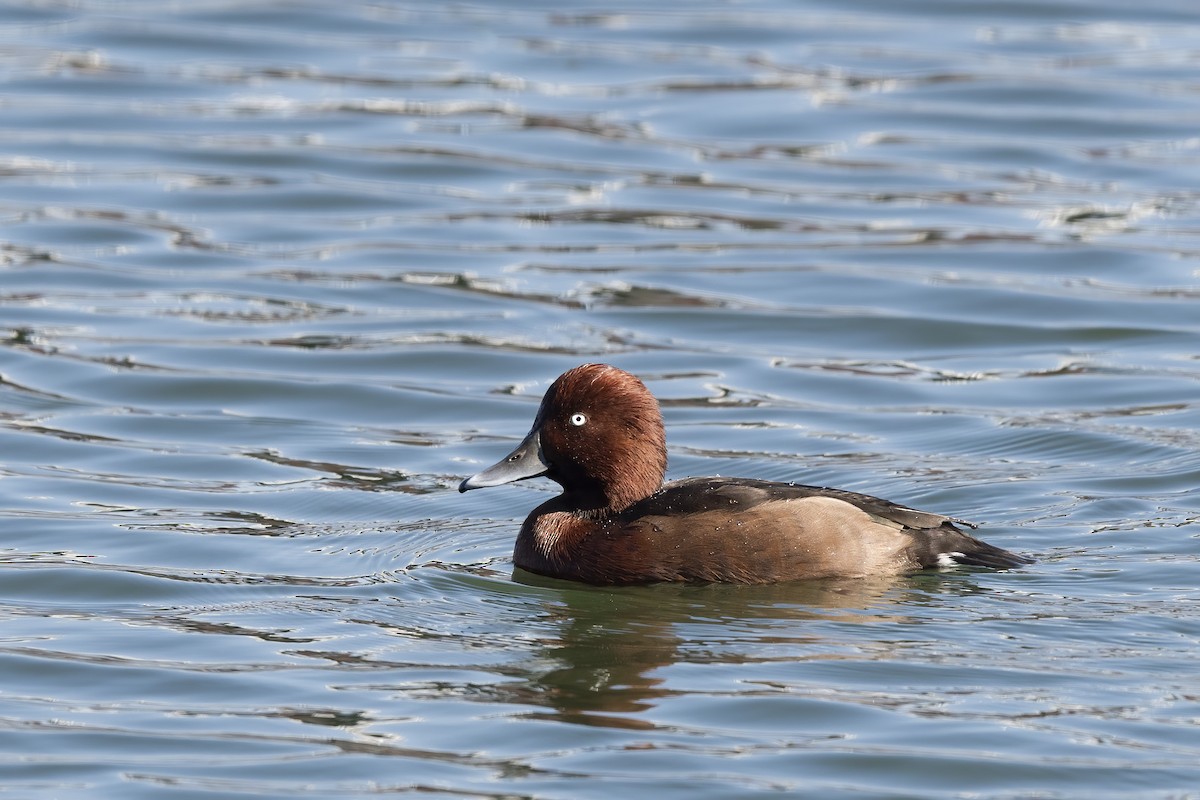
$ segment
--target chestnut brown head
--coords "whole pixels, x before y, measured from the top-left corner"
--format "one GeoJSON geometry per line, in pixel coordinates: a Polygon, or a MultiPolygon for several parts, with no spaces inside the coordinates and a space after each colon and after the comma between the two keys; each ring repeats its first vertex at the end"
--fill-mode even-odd
{"type": "Polygon", "coordinates": [[[604,364],[586,364],[563,373],[547,390],[529,435],[510,455],[495,465],[461,483],[460,492],[543,475],[559,483],[578,509],[617,511],[653,493],[661,486],[666,467],[665,433],[657,401],[641,381],[629,373],[604,364]]]}

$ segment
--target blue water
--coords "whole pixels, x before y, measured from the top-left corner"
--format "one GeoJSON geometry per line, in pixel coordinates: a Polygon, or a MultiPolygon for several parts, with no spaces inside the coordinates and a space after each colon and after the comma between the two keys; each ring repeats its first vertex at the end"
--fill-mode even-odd
{"type": "Polygon", "coordinates": [[[9,0],[0,12],[0,797],[595,797],[1200,798],[1200,137],[1200,15],[1191,1],[1026,3],[700,1],[683,8],[609,4],[9,0]],[[605,360],[640,375],[663,402],[672,476],[722,474],[840,486],[979,522],[982,539],[1039,559],[1020,571],[937,571],[896,579],[746,587],[590,588],[512,573],[511,546],[521,519],[555,487],[541,480],[459,496],[457,482],[503,455],[527,431],[542,391],[566,367],[605,360]]]}

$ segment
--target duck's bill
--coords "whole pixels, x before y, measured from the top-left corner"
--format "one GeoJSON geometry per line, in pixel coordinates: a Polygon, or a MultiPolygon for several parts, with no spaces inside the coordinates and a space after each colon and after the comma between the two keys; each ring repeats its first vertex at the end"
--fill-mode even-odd
{"type": "Polygon", "coordinates": [[[535,428],[513,452],[496,464],[464,480],[459,487],[460,493],[473,489],[489,487],[544,475],[550,468],[541,451],[539,432],[535,428]]]}

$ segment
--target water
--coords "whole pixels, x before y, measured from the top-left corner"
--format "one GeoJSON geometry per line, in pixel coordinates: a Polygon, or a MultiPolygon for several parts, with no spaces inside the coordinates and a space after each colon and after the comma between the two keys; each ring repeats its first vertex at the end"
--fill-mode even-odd
{"type": "Polygon", "coordinates": [[[1200,19],[1191,0],[1038,4],[698,2],[685,9],[550,3],[9,1],[0,11],[0,794],[15,797],[750,797],[1200,798],[1200,610],[1196,576],[1200,549],[1200,191],[1200,19]],[[539,481],[459,496],[456,482],[502,455],[526,432],[542,391],[566,367],[600,359],[639,373],[664,402],[673,477],[718,473],[841,486],[977,521],[986,541],[1038,557],[1030,568],[765,587],[590,588],[512,574],[511,545],[520,519],[553,489],[539,481]]]}

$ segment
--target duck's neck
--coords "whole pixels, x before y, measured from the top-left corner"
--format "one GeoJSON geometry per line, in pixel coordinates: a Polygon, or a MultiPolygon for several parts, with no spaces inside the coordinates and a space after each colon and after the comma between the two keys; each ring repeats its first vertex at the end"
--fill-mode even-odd
{"type": "Polygon", "coordinates": [[[592,518],[602,518],[617,514],[635,503],[653,494],[662,487],[662,479],[661,475],[652,479],[648,478],[635,483],[627,479],[614,486],[605,486],[589,489],[565,488],[560,498],[561,508],[570,510],[577,515],[592,518]]]}
{"type": "Polygon", "coordinates": [[[568,510],[574,515],[590,518],[603,518],[619,511],[623,507],[614,505],[612,501],[604,491],[592,489],[588,490],[569,488],[564,488],[563,494],[558,498],[557,509],[568,510]]]}

